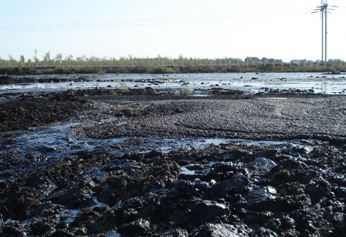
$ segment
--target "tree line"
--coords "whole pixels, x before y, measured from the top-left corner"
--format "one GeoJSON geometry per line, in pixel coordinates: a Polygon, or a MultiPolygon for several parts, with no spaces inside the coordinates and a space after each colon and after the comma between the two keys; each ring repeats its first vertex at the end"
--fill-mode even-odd
{"type": "Polygon", "coordinates": [[[27,59],[21,54],[18,59],[9,54],[7,59],[0,58],[0,66],[2,74],[7,69],[11,74],[11,70],[19,73],[34,70],[53,70],[52,73],[60,71],[83,72],[98,72],[102,71],[107,72],[160,73],[193,72],[219,72],[266,71],[322,71],[327,69],[335,72],[340,71],[345,71],[346,63],[341,60],[329,59],[328,62],[322,62],[319,60],[293,60],[286,62],[280,59],[269,58],[247,57],[243,59],[239,58],[227,58],[229,57],[211,59],[207,58],[199,58],[185,57],[182,55],[176,58],[159,56],[152,58],[148,58],[133,57],[131,54],[126,57],[114,58],[98,57],[94,56],[88,57],[84,56],[76,57],[69,55],[64,57],[60,52],[53,57],[50,52],[46,52],[42,58],[35,57],[27,59]]]}

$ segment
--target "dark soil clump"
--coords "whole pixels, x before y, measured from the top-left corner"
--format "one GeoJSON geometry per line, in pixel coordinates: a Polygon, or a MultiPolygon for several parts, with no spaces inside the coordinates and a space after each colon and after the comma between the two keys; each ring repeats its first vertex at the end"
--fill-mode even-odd
{"type": "Polygon", "coordinates": [[[78,112],[88,109],[84,101],[80,100],[73,96],[56,94],[50,95],[40,96],[22,95],[17,99],[0,103],[0,132],[5,132],[14,130],[27,129],[31,127],[36,127],[55,122],[67,120],[78,112]]]}
{"type": "Polygon", "coordinates": [[[345,234],[344,178],[345,167],[342,162],[343,152],[342,148],[311,140],[306,142],[313,150],[297,149],[293,146],[261,147],[243,146],[230,143],[201,150],[182,151],[178,150],[169,153],[151,152],[147,154],[100,155],[86,154],[69,163],[58,163],[36,171],[29,175],[14,182],[2,182],[1,201],[0,211],[5,220],[18,220],[4,222],[2,229],[4,237],[13,232],[21,233],[25,232],[30,236],[44,235],[53,236],[69,233],[69,236],[85,235],[92,236],[114,232],[119,233],[123,236],[161,236],[182,233],[189,236],[216,236],[216,232],[228,236],[236,235],[245,236],[261,236],[269,233],[273,236],[309,236],[313,235],[332,236],[341,236],[345,234]],[[323,172],[332,168],[335,172],[323,172]],[[328,153],[328,160],[322,157],[328,153]]]}
{"type": "Polygon", "coordinates": [[[343,97],[310,96],[245,96],[234,92],[198,99],[158,93],[149,87],[144,90],[107,90],[101,89],[69,91],[49,94],[4,95],[0,107],[1,162],[0,169],[0,236],[120,236],[206,236],[346,236],[345,214],[346,181],[345,142],[346,131],[344,127],[346,102],[343,97]],[[22,132],[33,134],[42,127],[58,123],[74,123],[60,139],[65,140],[66,147],[50,146],[36,147],[34,152],[25,154],[18,151],[16,140],[19,136],[15,130],[33,128],[22,132]],[[165,138],[169,139],[190,138],[191,147],[171,150],[141,148],[131,148],[165,138]],[[195,147],[191,144],[202,138],[233,138],[223,142],[203,147],[195,147]],[[73,155],[65,153],[68,145],[74,151],[73,155]],[[73,143],[78,139],[85,144],[73,143]],[[94,149],[83,150],[88,145],[94,149]],[[119,142],[115,140],[120,138],[127,138],[119,142]]]}

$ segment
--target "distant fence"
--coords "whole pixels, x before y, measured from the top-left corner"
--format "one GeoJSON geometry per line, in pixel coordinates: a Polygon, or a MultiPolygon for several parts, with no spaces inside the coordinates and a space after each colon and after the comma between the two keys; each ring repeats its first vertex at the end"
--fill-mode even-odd
{"type": "Polygon", "coordinates": [[[101,61],[63,61],[61,62],[53,61],[48,62],[44,61],[27,63],[15,62],[4,62],[0,63],[0,67],[4,68],[13,67],[37,69],[73,68],[90,68],[109,69],[123,67],[129,68],[138,67],[210,67],[265,67],[269,66],[276,67],[301,67],[305,68],[310,67],[310,68],[315,67],[319,68],[322,67],[333,67],[342,69],[345,65],[345,62],[340,60],[330,60],[327,62],[303,60],[292,60],[289,62],[284,62],[281,60],[272,60],[252,61],[248,60],[244,61],[218,60],[170,60],[172,61],[164,60],[138,60],[116,61],[101,61]]]}

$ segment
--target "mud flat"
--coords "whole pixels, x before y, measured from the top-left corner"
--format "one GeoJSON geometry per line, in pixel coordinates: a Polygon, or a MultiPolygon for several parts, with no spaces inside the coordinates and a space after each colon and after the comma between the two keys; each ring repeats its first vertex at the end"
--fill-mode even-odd
{"type": "Polygon", "coordinates": [[[327,97],[316,96],[312,97],[256,97],[244,99],[193,99],[176,101],[172,100],[167,101],[139,102],[120,109],[110,109],[107,113],[126,116],[115,121],[83,127],[78,131],[90,137],[99,138],[124,136],[137,137],[209,137],[232,138],[241,138],[255,140],[263,139],[264,140],[305,138],[344,139],[346,132],[345,122],[346,102],[344,97],[327,97]]]}
{"type": "Polygon", "coordinates": [[[138,90],[102,90],[98,89],[67,91],[55,93],[5,94],[1,96],[0,173],[0,203],[1,223],[0,236],[219,236],[346,236],[345,216],[346,178],[345,146],[346,102],[344,96],[280,94],[272,95],[246,95],[237,91],[206,97],[195,97],[155,92],[149,88],[138,90]],[[218,140],[202,147],[198,145],[210,139],[218,140]],[[27,137],[31,139],[25,147],[22,140],[27,137]],[[172,146],[177,141],[185,146],[172,146]],[[58,138],[48,138],[47,133],[58,138]]]}

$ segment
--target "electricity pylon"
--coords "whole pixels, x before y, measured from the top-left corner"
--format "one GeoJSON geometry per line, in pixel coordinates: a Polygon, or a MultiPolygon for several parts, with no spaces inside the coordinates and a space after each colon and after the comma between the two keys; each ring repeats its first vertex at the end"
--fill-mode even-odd
{"type": "Polygon", "coordinates": [[[322,56],[321,58],[323,63],[324,60],[324,65],[326,68],[327,60],[327,16],[329,12],[328,13],[328,7],[330,7],[329,9],[332,10],[336,10],[334,9],[339,7],[337,6],[332,6],[328,5],[328,0],[321,0],[321,5],[314,9],[315,10],[311,13],[316,13],[321,12],[322,28],[322,56]]]}

